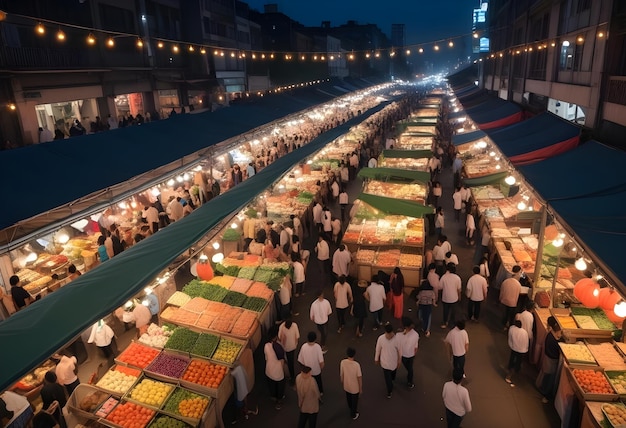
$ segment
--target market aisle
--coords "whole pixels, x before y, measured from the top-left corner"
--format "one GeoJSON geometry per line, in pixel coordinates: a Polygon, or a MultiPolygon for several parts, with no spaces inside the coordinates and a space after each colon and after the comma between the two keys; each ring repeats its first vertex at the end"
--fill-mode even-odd
{"type": "MultiPolygon", "coordinates": [[[[434,310],[432,335],[428,339],[422,336],[415,364],[415,389],[409,390],[405,383],[406,370],[399,368],[392,399],[386,399],[382,370],[374,364],[375,341],[382,331],[372,331],[373,319],[367,318],[363,338],[357,339],[354,335],[354,320],[349,316],[348,327],[338,334],[336,315],[331,315],[328,327],[328,352],[325,356],[325,367],[322,374],[325,389],[324,402],[320,408],[318,423],[319,427],[373,426],[415,427],[417,422],[422,427],[443,427],[445,415],[441,397],[442,384],[449,379],[450,369],[443,342],[447,330],[439,329],[443,310],[439,307],[434,310]],[[357,350],[356,359],[361,363],[363,372],[363,391],[359,403],[360,418],[355,422],[349,418],[345,397],[339,382],[339,362],[344,358],[346,346],[353,346],[357,350]]],[[[514,389],[504,382],[504,370],[509,354],[506,335],[502,332],[500,323],[501,311],[497,304],[497,294],[492,291],[483,307],[481,322],[468,324],[470,344],[466,367],[467,383],[474,409],[463,421],[464,428],[534,427],[539,428],[560,426],[560,420],[553,406],[541,404],[541,397],[534,386],[537,369],[525,364],[514,389]]],[[[261,427],[294,426],[298,417],[297,399],[295,391],[288,387],[283,408],[277,411],[268,397],[262,346],[255,353],[256,383],[250,397],[251,403],[258,404],[260,413],[247,421],[239,421],[237,425],[261,427]]],[[[445,169],[441,178],[444,190],[441,202],[446,212],[446,233],[460,261],[459,272],[464,284],[470,273],[475,249],[466,245],[463,238],[464,222],[454,223],[452,204],[452,174],[450,169],[445,169]]],[[[299,326],[301,337],[305,337],[308,331],[315,331],[315,326],[308,318],[309,306],[316,296],[308,294],[294,299],[295,311],[301,313],[293,319],[299,326]]],[[[316,283],[320,277],[313,260],[309,265],[307,283],[316,283]]],[[[357,182],[352,182],[349,191],[351,202],[361,189],[357,182]]],[[[406,301],[405,315],[415,317],[415,303],[406,301]]],[[[434,236],[429,236],[426,249],[432,249],[434,236]]],[[[461,313],[466,313],[466,302],[464,298],[459,309],[461,313]]],[[[385,310],[384,321],[392,320],[389,311],[385,310]]],[[[328,287],[327,298],[334,304],[328,287]]],[[[230,417],[227,409],[224,421],[228,422],[230,417]]],[[[399,327],[399,321],[393,320],[394,326],[399,327]]],[[[310,248],[311,241],[306,241],[306,248],[310,248]]]]}

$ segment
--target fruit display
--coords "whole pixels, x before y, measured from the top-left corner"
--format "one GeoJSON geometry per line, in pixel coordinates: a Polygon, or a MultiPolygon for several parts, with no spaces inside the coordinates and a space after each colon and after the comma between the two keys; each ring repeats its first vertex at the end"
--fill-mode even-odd
{"type": "Polygon", "coordinates": [[[176,291],[170,297],[167,301],[167,304],[180,307],[184,306],[191,298],[190,296],[182,292],[178,291],[176,291]]]}
{"type": "Polygon", "coordinates": [[[119,403],[107,417],[106,415],[106,420],[111,422],[124,428],[142,428],[146,426],[155,415],[155,411],[131,402],[119,403]]]}
{"type": "Polygon", "coordinates": [[[225,363],[229,365],[233,363],[237,358],[242,347],[242,345],[229,339],[221,338],[218,346],[216,350],[211,359],[216,361],[225,363]]]}
{"type": "MultiPolygon", "coordinates": [[[[369,194],[397,199],[416,201],[423,204],[427,193],[427,189],[425,185],[416,183],[410,184],[389,183],[376,180],[369,180],[365,186],[363,192],[369,194]]],[[[411,159],[414,161],[423,161],[424,167],[427,161],[426,159],[411,159]]]]}
{"type": "Polygon", "coordinates": [[[392,249],[385,251],[379,251],[373,263],[375,266],[388,267],[397,267],[400,257],[400,249],[392,249]]]}
{"type": "Polygon", "coordinates": [[[166,343],[165,346],[166,349],[170,349],[177,350],[185,352],[190,352],[197,340],[200,334],[183,327],[176,329],[172,334],[166,343]]]}
{"type": "MultiPolygon", "coordinates": [[[[426,171],[428,160],[428,158],[388,158],[386,157],[378,164],[382,167],[405,169],[413,170],[426,171]]],[[[393,198],[401,198],[394,194],[393,198]]]]}
{"type": "Polygon", "coordinates": [[[152,373],[176,379],[180,378],[187,367],[189,363],[189,359],[183,357],[162,352],[154,359],[150,365],[145,368],[146,372],[152,373]]]}
{"type": "Polygon", "coordinates": [[[164,412],[190,419],[199,420],[202,416],[210,403],[210,398],[190,391],[186,389],[177,387],[167,400],[162,410],[164,412]]]}
{"type": "Polygon", "coordinates": [[[229,291],[226,295],[222,301],[222,302],[231,306],[241,307],[245,301],[247,297],[245,294],[233,291],[229,291]]]}
{"type": "Polygon", "coordinates": [[[102,404],[99,409],[95,412],[95,416],[102,418],[106,418],[108,414],[110,414],[112,410],[116,407],[119,402],[120,401],[116,399],[112,397],[111,397],[102,404]]]}
{"type": "Polygon", "coordinates": [[[583,315],[590,316],[593,320],[599,329],[604,330],[611,330],[611,331],[616,329],[615,325],[610,321],[602,309],[592,309],[581,307],[572,307],[571,311],[573,315],[583,315]]]}
{"type": "Polygon", "coordinates": [[[266,300],[270,300],[273,297],[274,293],[265,283],[259,282],[258,281],[253,283],[245,294],[250,297],[257,297],[262,298],[266,300]]]}
{"type": "Polygon", "coordinates": [[[171,335],[173,331],[165,325],[161,327],[153,323],[148,327],[148,328],[146,333],[142,334],[138,340],[139,342],[152,347],[157,348],[163,348],[165,344],[171,335]]]}
{"type": "Polygon", "coordinates": [[[136,367],[143,369],[159,354],[158,350],[149,347],[135,342],[133,342],[117,357],[116,361],[117,361],[136,367]]]}
{"type": "Polygon", "coordinates": [[[170,416],[166,415],[159,414],[153,419],[148,428],[191,428],[191,425],[170,416]]]}
{"type": "Polygon", "coordinates": [[[139,370],[129,368],[117,365],[115,365],[108,371],[105,374],[96,384],[96,386],[106,391],[120,396],[124,394],[134,385],[141,373],[139,370]]]}
{"type": "Polygon", "coordinates": [[[617,404],[603,403],[601,409],[604,414],[609,421],[612,426],[616,428],[620,428],[626,425],[626,407],[622,404],[617,404]]]}
{"type": "Polygon", "coordinates": [[[621,395],[626,395],[626,371],[604,371],[611,384],[617,393],[621,395]]]}
{"type": "Polygon", "coordinates": [[[193,359],[187,368],[181,379],[185,381],[200,385],[209,388],[218,389],[221,383],[228,372],[228,369],[224,366],[197,359],[193,359]]]}
{"type": "Polygon", "coordinates": [[[588,341],[587,347],[596,360],[598,365],[608,370],[626,370],[626,364],[623,358],[615,348],[611,342],[592,343],[588,341]]]}
{"type": "Polygon", "coordinates": [[[580,342],[574,344],[558,343],[562,351],[567,360],[571,363],[595,364],[596,362],[593,356],[585,344],[580,342]]]}
{"type": "Polygon", "coordinates": [[[209,358],[212,356],[219,343],[219,337],[212,334],[202,333],[198,338],[195,344],[191,350],[191,354],[209,358]]]}
{"type": "Polygon", "coordinates": [[[250,310],[257,312],[262,312],[265,308],[267,304],[267,300],[259,297],[247,297],[242,306],[242,308],[250,310]]]}
{"type": "Polygon", "coordinates": [[[257,314],[253,312],[249,311],[243,311],[234,323],[230,331],[231,335],[241,338],[247,338],[250,334],[252,329],[256,322],[257,318],[257,314]]]}
{"type": "Polygon", "coordinates": [[[146,378],[142,378],[137,385],[135,385],[127,395],[128,398],[155,408],[160,408],[168,397],[174,386],[170,384],[146,378]]]}
{"type": "Polygon", "coordinates": [[[615,392],[609,383],[606,377],[602,371],[598,371],[591,369],[579,369],[572,369],[572,373],[583,391],[584,392],[590,394],[615,394],[615,392]]]}

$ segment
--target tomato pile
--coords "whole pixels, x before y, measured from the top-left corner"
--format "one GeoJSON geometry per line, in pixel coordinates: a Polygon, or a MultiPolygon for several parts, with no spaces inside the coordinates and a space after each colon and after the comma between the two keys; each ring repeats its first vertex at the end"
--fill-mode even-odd
{"type": "Polygon", "coordinates": [[[117,360],[142,369],[146,368],[159,353],[159,351],[146,346],[133,342],[128,347],[123,353],[118,356],[117,360]]]}
{"type": "Polygon", "coordinates": [[[221,383],[227,371],[227,367],[200,360],[193,359],[186,370],[181,379],[207,387],[217,389],[221,383]]]}
{"type": "Polygon", "coordinates": [[[602,372],[593,370],[573,369],[572,372],[581,387],[585,393],[604,394],[614,394],[615,392],[602,372]]]}
{"type": "Polygon", "coordinates": [[[122,403],[115,407],[113,411],[106,417],[106,419],[125,428],[144,428],[150,421],[154,417],[155,413],[153,410],[128,402],[126,403],[122,403]]]}

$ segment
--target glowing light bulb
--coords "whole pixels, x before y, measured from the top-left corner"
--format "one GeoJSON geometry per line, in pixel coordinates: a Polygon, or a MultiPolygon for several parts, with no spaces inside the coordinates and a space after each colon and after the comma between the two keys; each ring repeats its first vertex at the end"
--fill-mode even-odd
{"type": "Polygon", "coordinates": [[[44,33],[46,32],[45,28],[42,23],[38,23],[35,28],[36,33],[40,35],[46,34],[44,33]]]}
{"type": "Polygon", "coordinates": [[[509,185],[514,185],[516,182],[516,178],[511,175],[510,175],[505,178],[505,183],[509,185]]]}
{"type": "Polygon", "coordinates": [[[618,302],[614,307],[614,312],[618,317],[622,318],[626,317],[626,302],[622,300],[623,301],[618,302]]]}
{"type": "Polygon", "coordinates": [[[95,37],[91,32],[87,37],[87,39],[86,40],[89,45],[94,45],[96,41],[95,37]]]}
{"type": "Polygon", "coordinates": [[[113,47],[115,46],[115,42],[113,38],[108,38],[110,39],[107,39],[106,43],[108,47],[113,47]]]}
{"type": "Polygon", "coordinates": [[[142,48],[144,44],[143,45],[143,41],[139,38],[138,37],[136,44],[136,45],[138,48],[142,48]]]}
{"type": "Polygon", "coordinates": [[[57,40],[61,41],[65,41],[66,37],[65,33],[61,30],[59,30],[56,36],[57,40]]]}
{"type": "Polygon", "coordinates": [[[583,271],[587,269],[587,264],[583,257],[581,257],[575,261],[575,266],[579,271],[583,271]]]}
{"type": "Polygon", "coordinates": [[[220,248],[220,244],[218,242],[214,242],[212,245],[212,247],[216,250],[220,248]]]}

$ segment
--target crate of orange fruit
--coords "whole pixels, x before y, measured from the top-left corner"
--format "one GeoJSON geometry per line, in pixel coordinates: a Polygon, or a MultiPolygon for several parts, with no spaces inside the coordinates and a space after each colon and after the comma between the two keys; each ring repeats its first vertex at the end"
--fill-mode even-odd
{"type": "Polygon", "coordinates": [[[161,409],[162,413],[174,416],[194,426],[198,426],[210,405],[213,399],[212,398],[189,390],[185,388],[177,387],[164,404],[161,409]]]}
{"type": "Polygon", "coordinates": [[[567,368],[567,372],[570,378],[576,386],[575,389],[578,395],[587,401],[605,401],[603,402],[617,401],[619,397],[605,375],[604,369],[597,367],[592,367],[581,365],[571,365],[567,368]]]}
{"type": "Polygon", "coordinates": [[[186,370],[180,378],[180,384],[186,388],[212,397],[217,398],[218,392],[225,379],[228,379],[229,369],[223,365],[210,362],[203,359],[193,358],[186,370]]]}

